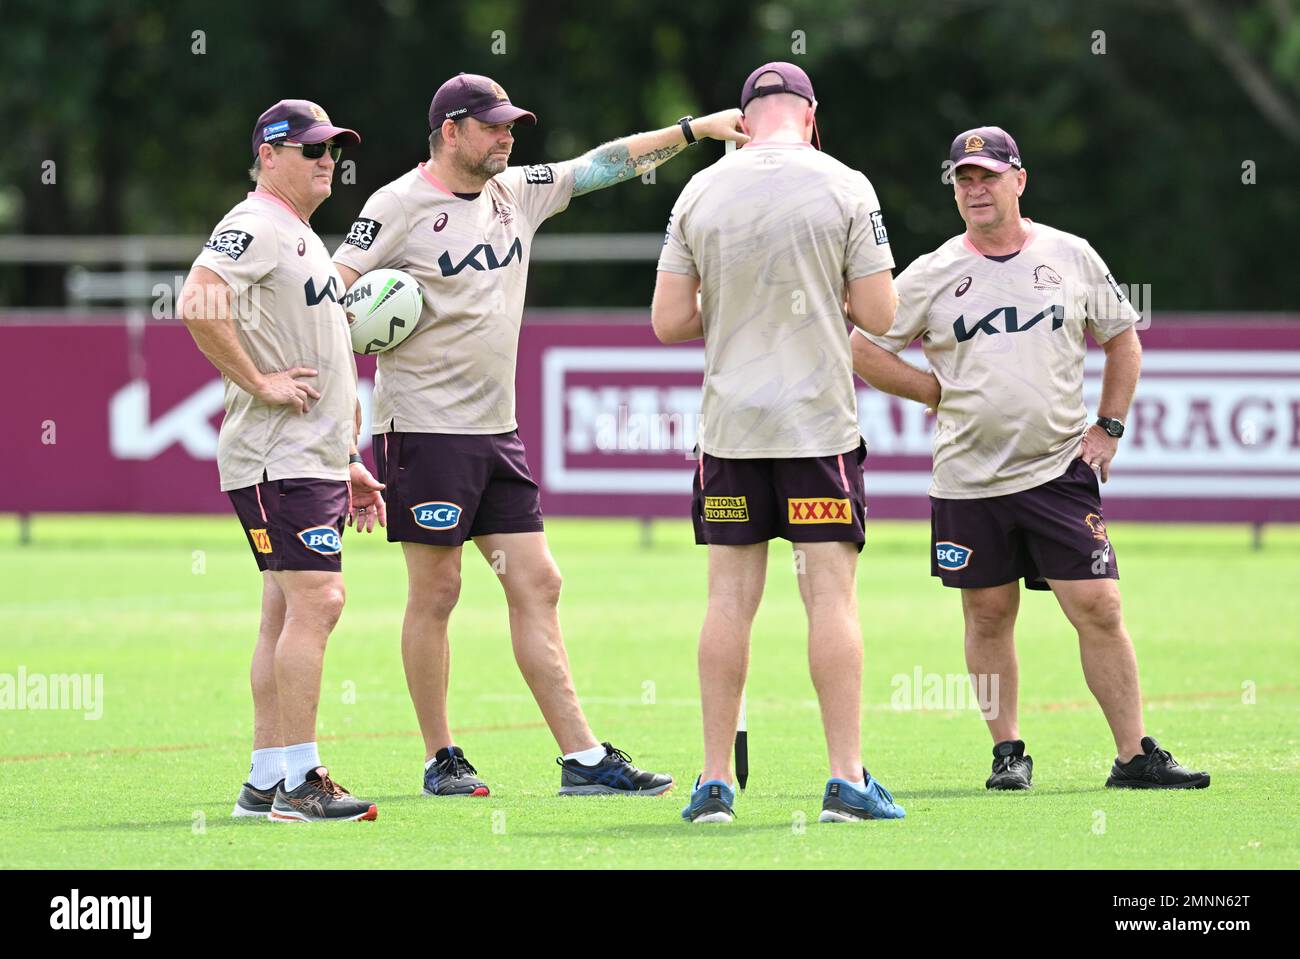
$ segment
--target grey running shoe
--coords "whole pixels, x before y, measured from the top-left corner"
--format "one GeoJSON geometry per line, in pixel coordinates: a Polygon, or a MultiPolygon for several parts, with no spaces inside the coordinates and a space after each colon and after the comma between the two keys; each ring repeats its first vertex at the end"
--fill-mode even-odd
{"type": "Polygon", "coordinates": [[[266,789],[260,789],[246,782],[242,787],[231,815],[235,818],[269,818],[276,792],[283,786],[285,781],[281,781],[266,789]]]}
{"type": "Polygon", "coordinates": [[[559,795],[660,795],[671,789],[674,783],[670,775],[643,771],[631,764],[630,756],[605,741],[606,756],[595,766],[586,766],[574,760],[556,759],[563,771],[559,795]]]}
{"type": "Polygon", "coordinates": [[[324,766],[308,772],[302,785],[288,792],[283,781],[278,787],[269,816],[272,821],[297,822],[353,821],[359,820],[374,821],[377,817],[377,808],[373,803],[353,797],[348,791],[331,780],[324,766]]]}

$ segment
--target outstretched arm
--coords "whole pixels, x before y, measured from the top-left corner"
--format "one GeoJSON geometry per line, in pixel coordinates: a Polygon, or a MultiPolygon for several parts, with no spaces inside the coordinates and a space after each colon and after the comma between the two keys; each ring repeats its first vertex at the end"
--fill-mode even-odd
{"type": "MultiPolygon", "coordinates": [[[[656,131],[636,134],[604,144],[575,159],[561,164],[573,170],[575,197],[638,177],[661,164],[682,151],[688,145],[680,126],[675,125],[656,131]]],[[[697,139],[711,138],[722,140],[733,140],[743,145],[750,139],[740,129],[741,110],[732,109],[690,120],[691,131],[697,139]]]]}

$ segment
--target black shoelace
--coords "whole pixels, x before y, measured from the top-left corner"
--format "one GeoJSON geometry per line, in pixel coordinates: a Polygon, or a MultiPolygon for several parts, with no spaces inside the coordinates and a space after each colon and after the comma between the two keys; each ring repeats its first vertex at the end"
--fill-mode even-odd
{"type": "Polygon", "coordinates": [[[476,769],[462,756],[452,753],[448,758],[443,760],[436,765],[441,774],[455,778],[461,778],[464,773],[474,776],[478,775],[476,769]]]}
{"type": "Polygon", "coordinates": [[[603,743],[607,750],[607,759],[611,756],[616,757],[623,762],[631,765],[631,757],[621,750],[608,743],[603,743]]]}
{"type": "Polygon", "coordinates": [[[1004,756],[998,757],[995,761],[994,770],[994,774],[1001,774],[1010,770],[1014,764],[1025,762],[1022,756],[1004,756]]]}

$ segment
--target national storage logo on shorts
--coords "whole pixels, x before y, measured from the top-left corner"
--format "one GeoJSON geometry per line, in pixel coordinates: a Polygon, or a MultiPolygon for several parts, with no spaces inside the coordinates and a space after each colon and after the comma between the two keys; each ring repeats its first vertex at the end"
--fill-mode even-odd
{"type": "Polygon", "coordinates": [[[297,535],[307,548],[322,555],[331,555],[338,554],[341,550],[341,539],[337,531],[333,528],[325,525],[301,530],[297,535]]]}
{"type": "Polygon", "coordinates": [[[803,498],[788,498],[788,521],[792,524],[818,524],[827,523],[850,524],[853,522],[849,499],[803,498]]]}
{"type": "Polygon", "coordinates": [[[708,522],[745,522],[749,521],[746,496],[704,496],[704,520],[708,522]]]}
{"type": "Polygon", "coordinates": [[[410,508],[416,524],[428,530],[445,530],[454,528],[459,522],[462,510],[460,506],[454,503],[439,501],[431,501],[415,505],[410,508]]]}

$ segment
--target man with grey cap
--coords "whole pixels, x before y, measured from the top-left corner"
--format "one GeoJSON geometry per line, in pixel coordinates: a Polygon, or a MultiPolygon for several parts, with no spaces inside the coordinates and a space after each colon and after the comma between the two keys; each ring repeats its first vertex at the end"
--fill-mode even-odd
{"type": "Polygon", "coordinates": [[[990,126],[963,131],[952,142],[949,155],[955,202],[967,230],[912,263],[898,278],[899,307],[888,332],[852,336],[856,372],[874,388],[925,404],[936,412],[931,510],[931,572],[946,586],[961,589],[967,664],[973,680],[994,677],[996,702],[981,703],[995,746],[989,789],[1030,789],[1033,766],[1018,727],[1018,667],[1013,633],[1020,600],[1018,579],[1032,590],[1051,590],[1078,635],[1084,675],[1111,728],[1117,752],[1106,786],[1122,788],[1204,788],[1211,777],[1183,768],[1144,731],[1136,655],[1122,617],[1116,560],[1103,517],[1098,480],[1106,483],[1139,376],[1141,352],[1135,325],[1139,317],[1099,255],[1084,239],[1024,218],[1019,209],[1028,178],[1018,144],[1004,129],[990,126]],[[1103,347],[1105,362],[1096,422],[1090,424],[1082,393],[1086,331],[1103,347]],[[919,337],[932,371],[918,370],[895,355],[919,337]]]}
{"type": "Polygon", "coordinates": [[[695,540],[709,549],[708,605],[698,647],[704,734],[704,767],[682,818],[697,823],[733,821],[731,746],[737,730],[753,623],[765,584],[769,540],[779,536],[791,542],[807,617],[810,667],[822,714],[830,770],[820,818],[824,822],[903,818],[905,812],[863,765],[860,743],[862,643],[855,588],[858,555],[865,541],[864,447],[858,425],[847,323],[881,334],[889,328],[894,308],[893,260],[879,202],[867,177],[815,149],[817,100],[806,72],[791,63],[773,62],[753,70],[741,89],[742,124],[750,142],[692,178],[673,208],[659,265],[651,317],[656,333],[666,344],[704,338],[705,365],[698,465],[693,479],[695,540]]]}
{"type": "Polygon", "coordinates": [[[569,162],[509,167],[515,124],[535,125],[536,115],[512,104],[504,88],[488,77],[461,73],[440,86],[429,107],[429,160],[371,195],[334,258],[347,287],[374,268],[397,268],[414,275],[424,294],[424,309],[413,332],[399,347],[379,355],[373,415],[377,464],[390,514],[388,540],[402,543],[408,574],[408,595],[402,633],[402,650],[408,685],[425,743],[424,795],[485,797],[490,792],[451,735],[446,705],[449,669],[448,621],[460,593],[462,544],[470,538],[498,575],[505,592],[515,658],[561,750],[561,795],[660,794],[673,786],[671,776],[638,770],[621,751],[594,738],[575,693],[557,617],[561,577],[546,543],[538,493],[515,425],[515,364],[533,234],[546,219],[565,209],[572,197],[640,177],[701,137],[744,140],[737,127],[740,112],[731,110],[613,141],[569,162]]]}
{"type": "Polygon", "coordinates": [[[342,611],[341,536],[345,520],[369,531],[383,516],[379,488],[356,456],[357,407],[356,369],[341,298],[343,286],[325,247],[307,221],[331,192],[333,172],[344,145],[360,143],[355,131],[333,125],[323,108],[307,100],[282,100],[260,116],[252,135],[254,189],[225,215],[195,261],[182,293],[182,318],[202,352],[224,376],[226,412],[220,430],[217,455],[222,491],[228,491],[263,579],[261,622],[251,670],[254,709],[254,744],[249,778],[239,795],[232,815],[286,821],[375,820],[376,805],[355,798],[331,779],[317,752],[316,719],[325,644],[342,611]]]}

